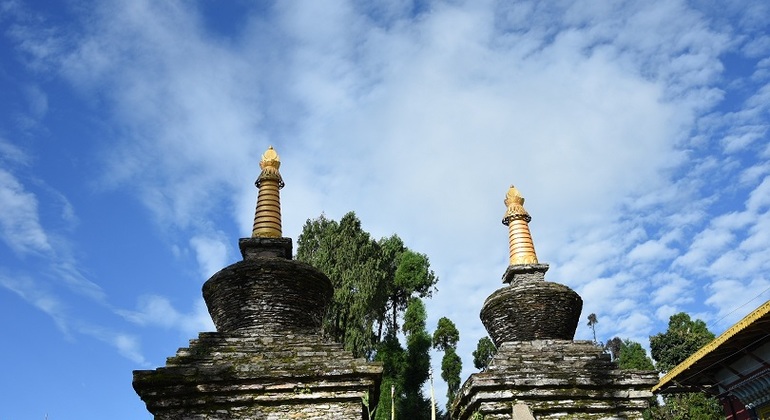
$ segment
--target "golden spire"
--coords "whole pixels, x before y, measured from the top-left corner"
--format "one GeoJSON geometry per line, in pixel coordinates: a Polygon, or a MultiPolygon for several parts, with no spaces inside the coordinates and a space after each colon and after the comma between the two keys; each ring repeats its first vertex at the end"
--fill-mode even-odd
{"type": "Polygon", "coordinates": [[[279,172],[280,162],[280,158],[271,145],[265,153],[264,153],[260,162],[261,173],[255,183],[259,190],[256,210],[252,234],[252,237],[268,237],[277,238],[282,236],[280,201],[279,191],[284,185],[283,181],[279,172]]]}
{"type": "Polygon", "coordinates": [[[517,265],[538,264],[538,262],[528,224],[532,219],[523,206],[524,199],[515,187],[512,184],[506,195],[504,202],[507,208],[502,223],[509,226],[510,265],[517,265]]]}

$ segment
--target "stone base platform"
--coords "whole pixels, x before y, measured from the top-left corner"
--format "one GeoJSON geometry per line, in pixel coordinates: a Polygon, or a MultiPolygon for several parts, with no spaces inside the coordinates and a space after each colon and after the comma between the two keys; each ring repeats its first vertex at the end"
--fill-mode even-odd
{"type": "Polygon", "coordinates": [[[258,335],[207,332],[192,340],[189,347],[179,349],[176,356],[168,358],[166,366],[153,370],[134,370],[133,387],[156,419],[172,420],[183,419],[361,419],[366,417],[362,398],[367,397],[373,408],[377,402],[382,365],[353,358],[340,344],[326,342],[316,335],[258,335]]]}
{"type": "Polygon", "coordinates": [[[501,345],[486,371],[474,374],[466,381],[458,393],[452,409],[452,419],[467,420],[476,412],[484,415],[484,420],[511,419],[514,404],[522,403],[527,405],[536,419],[641,419],[652,395],[651,388],[659,381],[655,371],[636,371],[620,370],[601,349],[590,341],[545,340],[505,342],[501,345]]]}

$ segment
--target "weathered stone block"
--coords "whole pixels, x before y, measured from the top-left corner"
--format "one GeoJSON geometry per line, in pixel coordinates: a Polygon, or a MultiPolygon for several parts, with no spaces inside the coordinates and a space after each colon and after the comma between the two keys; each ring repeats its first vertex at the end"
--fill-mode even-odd
{"type": "Polygon", "coordinates": [[[503,283],[511,285],[540,281],[544,281],[544,276],[549,268],[549,264],[517,264],[508,266],[508,267],[503,275],[503,283]]]}
{"type": "Polygon", "coordinates": [[[588,341],[550,340],[505,342],[501,345],[486,371],[472,375],[459,390],[452,409],[453,419],[466,420],[476,412],[483,414],[486,419],[510,419],[514,404],[526,404],[537,419],[641,419],[641,412],[647,408],[652,395],[651,388],[657,381],[657,373],[653,371],[626,371],[618,369],[601,348],[588,341]]]}
{"type": "Polygon", "coordinates": [[[268,257],[278,257],[286,259],[292,259],[292,240],[284,237],[278,238],[248,237],[249,238],[239,238],[239,246],[243,260],[268,257]]]}
{"type": "Polygon", "coordinates": [[[194,419],[335,419],[360,420],[363,416],[362,397],[367,396],[373,405],[377,403],[382,365],[361,359],[355,359],[337,343],[326,342],[317,335],[279,335],[271,336],[234,333],[201,333],[198,339],[191,340],[189,348],[180,349],[175,357],[169,358],[166,366],[155,370],[135,371],[133,385],[136,391],[145,402],[148,410],[159,420],[194,419]],[[310,352],[317,356],[305,356],[310,352]]]}

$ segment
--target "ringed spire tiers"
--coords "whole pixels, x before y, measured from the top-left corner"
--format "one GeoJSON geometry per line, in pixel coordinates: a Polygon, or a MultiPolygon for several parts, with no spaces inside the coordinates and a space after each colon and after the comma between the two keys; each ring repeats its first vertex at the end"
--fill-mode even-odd
{"type": "Polygon", "coordinates": [[[280,195],[279,190],[285,186],[279,171],[280,165],[280,158],[271,145],[262,156],[260,163],[261,172],[255,183],[259,190],[255,215],[252,233],[252,237],[269,238],[280,238],[282,234],[280,199],[280,195]]]}
{"type": "Polygon", "coordinates": [[[538,262],[529,227],[531,217],[523,206],[524,200],[518,189],[511,185],[506,194],[504,202],[507,208],[502,221],[509,229],[509,241],[510,263],[503,275],[503,283],[508,285],[494,292],[486,299],[480,314],[482,322],[489,333],[490,337],[497,346],[505,342],[551,339],[571,340],[574,336],[582,306],[582,300],[579,295],[568,287],[561,284],[545,281],[544,276],[550,266],[538,262]]]}
{"type": "Polygon", "coordinates": [[[518,189],[511,185],[505,197],[504,202],[507,208],[501,223],[509,227],[509,243],[510,265],[523,265],[538,264],[537,258],[528,223],[531,221],[531,217],[525,209],[523,205],[525,200],[521,195],[518,189]]]}

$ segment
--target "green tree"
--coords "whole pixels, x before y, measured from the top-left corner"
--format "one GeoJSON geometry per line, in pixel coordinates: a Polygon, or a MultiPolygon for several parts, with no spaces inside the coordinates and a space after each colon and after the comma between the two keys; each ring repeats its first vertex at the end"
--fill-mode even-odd
{"type": "MultiPolygon", "coordinates": [[[[666,332],[650,337],[650,343],[651,353],[658,370],[666,372],[682,362],[699,349],[714,339],[714,334],[709,331],[705,323],[700,319],[692,320],[688,314],[682,312],[671,316],[666,332]]],[[[717,400],[702,393],[664,395],[664,406],[650,408],[649,418],[657,420],[669,419],[674,420],[687,420],[692,419],[715,420],[724,418],[724,414],[720,404],[717,400]]]]}
{"type": "Polygon", "coordinates": [[[429,414],[430,404],[422,394],[421,387],[429,376],[431,337],[425,328],[426,316],[424,305],[419,298],[431,297],[438,280],[431,268],[427,256],[410,250],[396,234],[376,241],[362,228],[360,220],[350,211],[338,223],[323,216],[307,221],[297,242],[297,259],[315,266],[329,277],[334,287],[334,295],[324,320],[324,332],[358,357],[365,357],[383,362],[384,369],[380,400],[375,413],[375,418],[389,418],[391,405],[390,386],[395,388],[397,398],[396,407],[399,418],[423,418],[429,414]],[[401,329],[404,335],[407,348],[403,348],[398,337],[401,329]],[[399,330],[397,322],[403,315],[403,327],[399,330]]]}
{"type": "Polygon", "coordinates": [[[462,360],[456,352],[455,348],[450,347],[445,350],[441,365],[442,371],[441,377],[447,384],[448,388],[447,393],[447,404],[446,406],[448,413],[461,384],[462,360]]]}
{"type": "Polygon", "coordinates": [[[625,370],[654,370],[653,361],[647,356],[646,352],[640,343],[627,339],[622,342],[617,360],[619,368],[625,370]]]}
{"type": "Polygon", "coordinates": [[[431,297],[438,279],[430,268],[429,260],[426,255],[418,253],[406,248],[402,240],[396,234],[390,237],[381,239],[379,243],[382,251],[386,281],[386,308],[379,320],[378,336],[382,335],[383,327],[398,331],[398,315],[404,312],[410,297],[415,296],[422,298],[427,298],[431,297]]]}
{"type": "Polygon", "coordinates": [[[453,322],[445,317],[439,319],[437,327],[433,335],[433,347],[444,352],[442,360],[442,370],[441,377],[447,384],[447,411],[448,411],[460,386],[462,365],[461,358],[457,355],[456,348],[459,341],[459,332],[453,322]]]}
{"type": "Polygon", "coordinates": [[[681,312],[670,317],[667,331],[650,337],[650,345],[652,356],[656,363],[656,367],[665,373],[682,362],[716,337],[709,331],[704,321],[697,319],[692,321],[688,314],[681,312]]]}
{"type": "Polygon", "coordinates": [[[449,348],[456,348],[459,341],[459,332],[457,329],[455,324],[449,319],[445,317],[441,317],[438,322],[437,327],[433,335],[433,347],[439,350],[443,351],[449,348]]]}
{"type": "Polygon", "coordinates": [[[476,350],[472,352],[475,369],[476,368],[483,371],[487,368],[489,363],[497,351],[496,347],[489,337],[485,336],[478,341],[476,350]]]}
{"type": "Polygon", "coordinates": [[[424,396],[422,392],[422,386],[429,379],[431,338],[426,329],[426,322],[427,316],[424,305],[421,299],[413,297],[409,301],[404,316],[403,331],[406,337],[406,345],[407,343],[405,368],[402,376],[403,390],[403,397],[399,405],[401,414],[398,418],[419,419],[427,419],[430,415],[430,402],[424,396]]]}
{"type": "MultiPolygon", "coordinates": [[[[375,419],[380,420],[386,420],[390,419],[391,413],[391,386],[395,387],[395,394],[399,396],[399,401],[403,391],[403,385],[401,379],[406,368],[406,351],[402,346],[395,333],[390,331],[378,345],[375,360],[383,363],[383,379],[381,385],[381,391],[378,405],[378,409],[375,414],[375,419]]],[[[397,411],[397,415],[400,415],[400,411],[397,411]]]]}
{"type": "Polygon", "coordinates": [[[685,393],[671,395],[664,397],[664,405],[653,407],[645,413],[645,419],[656,420],[723,420],[725,417],[723,409],[718,400],[701,393],[685,393]]]}
{"type": "Polygon", "coordinates": [[[609,340],[608,340],[605,346],[605,351],[608,351],[610,353],[612,360],[617,360],[620,354],[620,351],[624,341],[617,336],[609,340]]]}
{"type": "Polygon", "coordinates": [[[373,331],[374,322],[380,318],[386,299],[386,281],[379,244],[371,238],[369,234],[362,229],[360,220],[351,211],[338,222],[323,217],[305,222],[302,234],[298,237],[297,259],[313,265],[328,276],[334,288],[333,298],[324,321],[324,331],[334,339],[340,342],[357,357],[371,357],[377,341],[373,331]]]}
{"type": "Polygon", "coordinates": [[[413,296],[431,297],[438,279],[430,268],[427,256],[410,250],[397,235],[375,241],[362,227],[360,221],[353,212],[349,212],[338,222],[329,219],[322,215],[316,219],[306,221],[297,243],[297,259],[315,266],[329,277],[334,287],[334,296],[324,321],[324,331],[334,339],[340,342],[357,357],[373,357],[377,344],[388,331],[398,334],[397,321],[405,310],[409,298],[413,296]]]}
{"type": "Polygon", "coordinates": [[[596,333],[595,329],[595,325],[599,322],[595,313],[591,313],[588,317],[588,321],[587,325],[592,328],[593,334],[593,339],[594,343],[597,343],[596,333]]]}

